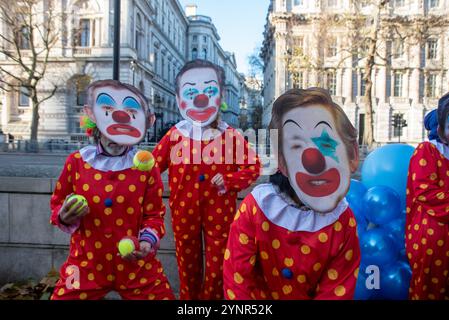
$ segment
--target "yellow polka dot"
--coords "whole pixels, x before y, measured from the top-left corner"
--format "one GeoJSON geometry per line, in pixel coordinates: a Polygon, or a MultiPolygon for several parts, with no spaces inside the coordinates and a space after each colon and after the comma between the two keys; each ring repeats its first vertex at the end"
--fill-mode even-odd
{"type": "Polygon", "coordinates": [[[345,295],[346,291],[345,287],[341,285],[337,286],[334,290],[335,295],[340,297],[344,295],[345,295]]]}
{"type": "Polygon", "coordinates": [[[325,243],[328,239],[328,235],[325,233],[323,232],[319,234],[318,238],[320,242],[325,243]]]}
{"type": "Polygon", "coordinates": [[[288,267],[289,267],[293,266],[294,262],[295,261],[291,258],[285,258],[284,260],[284,264],[288,267]]]}
{"type": "Polygon", "coordinates": [[[105,187],[105,191],[107,192],[111,192],[113,190],[113,186],[109,184],[110,185],[106,185],[105,187]]]}
{"type": "Polygon", "coordinates": [[[126,179],[126,175],[124,174],[119,174],[118,178],[121,182],[122,181],[126,179]]]}
{"type": "Polygon", "coordinates": [[[328,275],[329,279],[334,280],[336,280],[338,277],[338,272],[334,269],[329,269],[328,271],[328,275]]]}
{"type": "Polygon", "coordinates": [[[318,262],[313,265],[313,270],[316,272],[320,270],[321,268],[321,264],[318,262]]]}
{"type": "Polygon", "coordinates": [[[235,273],[234,274],[234,282],[238,284],[242,284],[244,280],[242,276],[237,272],[235,273]]]}
{"type": "Polygon", "coordinates": [[[85,191],[88,191],[89,189],[89,185],[88,184],[84,184],[82,188],[84,192],[85,191]]]}
{"type": "Polygon", "coordinates": [[[428,255],[432,255],[433,254],[433,250],[430,248],[426,250],[426,254],[428,255]]]}
{"type": "Polygon", "coordinates": [[[227,292],[228,297],[230,300],[234,300],[236,297],[234,292],[230,289],[229,289],[225,292],[227,292]]]}
{"type": "Polygon", "coordinates": [[[278,239],[274,239],[272,242],[272,247],[275,249],[279,249],[280,245],[280,241],[278,239]]]}
{"type": "Polygon", "coordinates": [[[334,230],[337,231],[341,231],[342,229],[342,224],[338,221],[334,223],[334,230]]]}
{"type": "Polygon", "coordinates": [[[134,208],[130,207],[127,208],[127,213],[129,214],[133,214],[134,212],[134,208]]]}
{"type": "Polygon", "coordinates": [[[85,293],[81,293],[79,296],[80,299],[82,300],[86,300],[87,298],[87,294],[85,293]]]}
{"type": "Polygon", "coordinates": [[[99,196],[94,196],[93,199],[94,204],[95,203],[99,203],[101,200],[99,196]]]}
{"type": "Polygon", "coordinates": [[[66,291],[62,288],[60,288],[57,293],[59,295],[57,296],[62,296],[65,292],[66,291]]]}
{"type": "Polygon", "coordinates": [[[122,226],[123,224],[123,219],[117,219],[116,222],[117,227],[118,226],[122,226]]]}
{"type": "Polygon", "coordinates": [[[124,202],[124,197],[122,196],[117,196],[116,200],[117,198],[117,203],[121,203],[120,204],[124,202]]]}
{"type": "Polygon", "coordinates": [[[427,165],[427,161],[424,159],[420,159],[419,164],[419,165],[424,167],[425,166],[427,165]]]}
{"type": "Polygon", "coordinates": [[[115,277],[113,275],[109,274],[110,275],[106,275],[108,276],[106,277],[108,281],[112,282],[113,280],[114,282],[115,277]]]}
{"type": "Polygon", "coordinates": [[[249,243],[248,242],[249,240],[247,235],[243,233],[242,232],[239,236],[239,239],[240,243],[245,245],[249,243]]]}
{"type": "Polygon", "coordinates": [[[110,208],[105,208],[104,211],[105,215],[109,215],[112,214],[112,209],[110,208]]]}
{"type": "Polygon", "coordinates": [[[134,192],[136,190],[136,186],[132,184],[131,185],[130,184],[128,188],[130,192],[134,192]]]}
{"type": "Polygon", "coordinates": [[[102,243],[100,241],[96,241],[95,243],[95,247],[96,249],[100,249],[102,247],[102,243]]]}
{"type": "Polygon", "coordinates": [[[269,231],[269,223],[266,221],[262,223],[262,230],[266,232],[269,231]]]}
{"type": "Polygon", "coordinates": [[[263,251],[262,250],[260,254],[262,259],[264,260],[268,260],[269,258],[269,256],[267,252],[263,251]]]}
{"type": "Polygon", "coordinates": [[[310,247],[307,245],[302,245],[301,248],[301,252],[306,255],[310,253],[310,247]]]}
{"type": "Polygon", "coordinates": [[[356,226],[356,222],[354,218],[350,218],[349,221],[349,226],[351,227],[355,227],[356,226]]]}
{"type": "Polygon", "coordinates": [[[287,295],[289,295],[292,291],[293,290],[291,285],[284,285],[282,289],[284,294],[287,295]]]}
{"type": "Polygon", "coordinates": [[[106,253],[106,260],[111,261],[112,261],[113,258],[112,254],[108,253],[107,255],[106,253]]]}
{"type": "Polygon", "coordinates": [[[298,275],[297,280],[300,284],[301,282],[301,284],[306,282],[306,276],[304,275],[298,275]]]}
{"type": "Polygon", "coordinates": [[[90,260],[92,260],[94,256],[92,252],[88,252],[87,254],[87,258],[90,260]]]}
{"type": "Polygon", "coordinates": [[[279,298],[279,294],[276,292],[272,292],[271,294],[274,300],[278,300],[279,298]]]}
{"type": "Polygon", "coordinates": [[[144,284],[148,282],[149,281],[145,278],[142,278],[139,280],[140,284],[144,284]]]}
{"type": "Polygon", "coordinates": [[[88,280],[92,281],[95,280],[95,277],[93,273],[89,273],[88,276],[88,280]]]}
{"type": "Polygon", "coordinates": [[[101,180],[102,176],[102,175],[98,173],[94,175],[94,179],[98,181],[101,180]]]}
{"type": "Polygon", "coordinates": [[[131,281],[132,280],[136,278],[136,274],[134,273],[130,273],[128,277],[131,281]]]}

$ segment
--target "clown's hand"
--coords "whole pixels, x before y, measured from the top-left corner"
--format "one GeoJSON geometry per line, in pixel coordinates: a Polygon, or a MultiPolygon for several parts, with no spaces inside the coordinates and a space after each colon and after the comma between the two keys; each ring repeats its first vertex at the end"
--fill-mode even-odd
{"type": "Polygon", "coordinates": [[[221,195],[226,193],[226,188],[224,178],[222,174],[218,173],[211,179],[211,183],[219,190],[217,194],[221,195]]]}
{"type": "Polygon", "coordinates": [[[140,249],[139,251],[135,251],[134,254],[137,259],[142,259],[146,257],[150,254],[151,254],[155,253],[155,249],[154,249],[152,244],[146,241],[140,241],[140,249]]]}

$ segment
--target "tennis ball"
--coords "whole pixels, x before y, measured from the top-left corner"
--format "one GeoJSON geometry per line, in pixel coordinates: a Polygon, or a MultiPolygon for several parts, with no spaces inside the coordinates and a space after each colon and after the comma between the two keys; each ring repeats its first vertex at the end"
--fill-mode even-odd
{"type": "Polygon", "coordinates": [[[78,200],[69,208],[71,208],[77,205],[81,202],[82,204],[82,206],[78,209],[76,213],[78,214],[79,213],[88,205],[87,201],[85,197],[81,195],[78,195],[74,194],[68,198],[67,202],[69,202],[73,199],[74,199],[78,200]]]}
{"type": "Polygon", "coordinates": [[[133,236],[128,236],[121,239],[118,245],[118,249],[120,254],[122,257],[130,254],[137,250],[137,252],[140,248],[139,242],[137,238],[133,236]]]}
{"type": "Polygon", "coordinates": [[[141,171],[150,171],[154,167],[155,161],[155,160],[151,152],[144,150],[139,150],[135,155],[133,159],[133,163],[136,168],[141,171]]]}

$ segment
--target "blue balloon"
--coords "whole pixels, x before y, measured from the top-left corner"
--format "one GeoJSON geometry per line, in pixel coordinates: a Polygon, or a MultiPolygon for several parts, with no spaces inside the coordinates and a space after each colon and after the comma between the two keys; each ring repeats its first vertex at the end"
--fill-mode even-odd
{"type": "Polygon", "coordinates": [[[369,300],[373,295],[374,294],[374,290],[366,288],[366,283],[367,275],[364,271],[365,269],[360,266],[360,270],[358,276],[355,290],[354,295],[354,300],[369,300]]]}
{"type": "Polygon", "coordinates": [[[366,193],[363,199],[364,208],[364,212],[367,219],[371,222],[377,225],[382,225],[387,223],[401,216],[402,211],[400,208],[400,201],[399,197],[396,192],[392,189],[388,187],[382,186],[376,186],[369,189],[366,193]]]}
{"type": "Polygon", "coordinates": [[[376,265],[380,268],[384,265],[396,261],[398,251],[394,242],[383,229],[379,228],[374,228],[369,230],[368,230],[360,235],[361,258],[364,265],[376,265]]]}
{"type": "Polygon", "coordinates": [[[394,300],[404,300],[408,299],[409,290],[411,275],[411,271],[410,267],[407,262],[401,261],[397,262],[381,268],[380,277],[380,290],[378,297],[383,299],[394,300]]]}
{"type": "Polygon", "coordinates": [[[354,214],[357,223],[361,230],[366,229],[368,222],[365,217],[363,213],[364,212],[363,205],[363,197],[367,191],[367,188],[359,181],[351,179],[350,186],[349,190],[346,196],[346,200],[348,201],[350,207],[354,214]]]}
{"type": "Polygon", "coordinates": [[[386,230],[387,234],[391,236],[396,245],[399,251],[405,248],[405,219],[401,218],[396,219],[391,221],[383,226],[381,227],[386,230]]]}
{"type": "Polygon", "coordinates": [[[376,149],[369,154],[364,161],[361,172],[363,183],[368,189],[378,185],[386,186],[391,188],[397,192],[401,201],[401,208],[405,210],[406,187],[408,170],[410,159],[414,151],[414,147],[403,144],[389,144],[376,149]]]}

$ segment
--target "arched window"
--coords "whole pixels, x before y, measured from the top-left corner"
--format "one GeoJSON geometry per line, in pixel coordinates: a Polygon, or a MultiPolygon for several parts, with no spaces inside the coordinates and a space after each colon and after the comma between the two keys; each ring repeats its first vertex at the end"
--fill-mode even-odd
{"type": "Polygon", "coordinates": [[[86,90],[92,79],[88,76],[77,76],[74,81],[76,93],[76,105],[79,106],[83,106],[87,103],[86,94],[86,90]]]}

